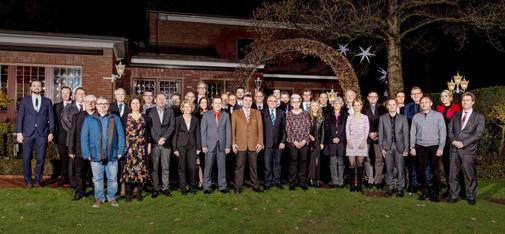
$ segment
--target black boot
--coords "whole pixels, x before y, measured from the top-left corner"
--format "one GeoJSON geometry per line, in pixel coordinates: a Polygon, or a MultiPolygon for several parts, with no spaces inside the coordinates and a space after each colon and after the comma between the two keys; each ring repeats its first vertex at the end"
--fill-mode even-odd
{"type": "Polygon", "coordinates": [[[142,191],[142,186],[141,184],[137,186],[137,192],[136,197],[138,201],[142,201],[143,200],[142,191]]]}
{"type": "Polygon", "coordinates": [[[362,192],[362,186],[363,176],[363,172],[362,168],[364,167],[357,167],[357,190],[358,192],[362,192]]]}
{"type": "Polygon", "coordinates": [[[133,186],[130,185],[130,183],[125,183],[125,201],[130,203],[132,194],[133,186]]]}
{"type": "Polygon", "coordinates": [[[355,168],[350,168],[349,171],[349,180],[350,188],[350,192],[354,192],[355,190],[355,168]]]}

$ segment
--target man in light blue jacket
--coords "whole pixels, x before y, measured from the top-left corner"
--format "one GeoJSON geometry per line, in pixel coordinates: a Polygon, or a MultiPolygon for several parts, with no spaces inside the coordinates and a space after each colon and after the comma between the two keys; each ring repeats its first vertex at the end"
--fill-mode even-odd
{"type": "Polygon", "coordinates": [[[114,207],[118,206],[116,199],[116,193],[118,189],[117,181],[118,159],[124,155],[125,145],[125,139],[123,127],[119,117],[109,112],[109,101],[104,97],[99,97],[96,102],[97,112],[87,117],[84,121],[81,132],[81,141],[82,157],[90,161],[93,177],[95,196],[95,201],[94,208],[99,208],[101,204],[107,200],[114,207]],[[104,173],[106,173],[107,181],[107,196],[105,196],[104,189],[104,173]]]}

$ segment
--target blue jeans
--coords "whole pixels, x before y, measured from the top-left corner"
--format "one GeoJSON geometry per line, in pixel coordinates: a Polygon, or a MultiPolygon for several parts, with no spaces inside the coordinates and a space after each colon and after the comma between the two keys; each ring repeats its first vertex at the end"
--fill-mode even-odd
{"type": "Polygon", "coordinates": [[[104,192],[104,171],[107,178],[107,201],[111,201],[116,200],[116,194],[118,189],[117,176],[118,164],[117,160],[115,161],[110,161],[105,164],[101,162],[91,162],[91,166],[93,177],[94,188],[95,198],[105,203],[106,199],[104,192]]]}

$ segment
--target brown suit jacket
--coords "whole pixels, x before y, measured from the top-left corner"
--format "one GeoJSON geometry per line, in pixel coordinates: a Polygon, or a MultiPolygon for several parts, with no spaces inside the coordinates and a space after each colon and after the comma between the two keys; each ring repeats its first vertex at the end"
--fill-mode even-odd
{"type": "Polygon", "coordinates": [[[232,114],[232,143],[237,145],[239,151],[256,151],[256,145],[263,145],[263,128],[262,119],[260,111],[250,108],[250,118],[249,123],[246,119],[243,109],[236,110],[232,114]]]}

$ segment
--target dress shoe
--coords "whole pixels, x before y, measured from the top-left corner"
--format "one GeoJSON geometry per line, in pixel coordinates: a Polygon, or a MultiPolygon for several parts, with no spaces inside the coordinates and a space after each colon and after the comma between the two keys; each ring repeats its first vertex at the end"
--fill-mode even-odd
{"type": "Polygon", "coordinates": [[[172,195],[171,191],[168,189],[164,190],[162,190],[161,193],[162,193],[166,196],[171,197],[172,195]]]}
{"type": "Polygon", "coordinates": [[[196,195],[196,190],[192,188],[190,188],[189,190],[189,194],[190,193],[194,195],[196,195]]]}
{"type": "Polygon", "coordinates": [[[468,200],[468,204],[471,205],[475,205],[476,204],[476,200],[475,199],[473,200],[468,200]]]}
{"type": "Polygon", "coordinates": [[[314,187],[315,186],[315,182],[311,179],[309,179],[308,184],[308,186],[314,187]]]}
{"type": "Polygon", "coordinates": [[[448,203],[456,203],[457,199],[449,198],[447,200],[448,203]]]}
{"type": "Polygon", "coordinates": [[[222,193],[225,194],[229,192],[228,189],[222,189],[218,191],[222,193]]]}
{"type": "Polygon", "coordinates": [[[25,184],[25,188],[30,189],[33,187],[32,184],[25,184]]]}
{"type": "Polygon", "coordinates": [[[239,194],[243,191],[239,188],[237,188],[234,190],[235,194],[239,194]]]}
{"type": "Polygon", "coordinates": [[[101,201],[97,199],[95,202],[96,203],[91,206],[94,208],[100,208],[101,204],[101,201]]]}
{"type": "Polygon", "coordinates": [[[384,196],[389,197],[393,195],[394,194],[390,191],[386,191],[384,194],[384,196]]]}
{"type": "Polygon", "coordinates": [[[466,199],[466,192],[462,191],[459,193],[459,197],[462,199],[466,199]]]}
{"type": "Polygon", "coordinates": [[[251,189],[255,192],[260,193],[264,191],[260,188],[258,187],[254,187],[251,189]]]}
{"type": "Polygon", "coordinates": [[[295,191],[296,190],[295,185],[290,185],[289,188],[290,191],[295,191]]]}
{"type": "Polygon", "coordinates": [[[84,196],[79,194],[75,194],[72,200],[73,201],[77,201],[81,200],[84,196]]]}
{"type": "Polygon", "coordinates": [[[158,197],[159,193],[156,189],[154,192],[153,190],[151,197],[154,198],[158,197]]]}
{"type": "Polygon", "coordinates": [[[422,193],[418,198],[418,200],[426,200],[430,198],[428,194],[424,193],[422,193]]]}
{"type": "Polygon", "coordinates": [[[309,189],[307,185],[306,184],[302,184],[301,183],[300,188],[302,188],[304,191],[309,189]]]}
{"type": "Polygon", "coordinates": [[[449,197],[450,193],[449,190],[446,190],[442,195],[443,198],[445,198],[449,197]]]}
{"type": "Polygon", "coordinates": [[[364,186],[368,189],[372,189],[373,188],[373,184],[372,183],[368,183],[364,186]]]}
{"type": "Polygon", "coordinates": [[[314,187],[319,188],[321,187],[321,185],[320,181],[316,181],[314,185],[314,187]]]}
{"type": "Polygon", "coordinates": [[[343,185],[337,185],[336,188],[340,189],[346,187],[343,185]]]}
{"type": "Polygon", "coordinates": [[[181,190],[181,194],[183,195],[187,195],[188,194],[188,190],[184,188],[182,189],[181,190]]]}
{"type": "Polygon", "coordinates": [[[203,189],[203,193],[206,195],[208,195],[212,192],[210,190],[206,189],[204,191],[203,189]]]}
{"type": "Polygon", "coordinates": [[[41,187],[42,186],[38,183],[34,183],[36,184],[33,184],[33,188],[35,188],[40,189],[41,187]]]}
{"type": "Polygon", "coordinates": [[[382,189],[384,188],[384,184],[380,183],[381,184],[377,184],[375,185],[377,189],[383,190],[382,189]]]}
{"type": "Polygon", "coordinates": [[[438,193],[433,193],[432,195],[431,193],[430,200],[430,201],[435,202],[439,202],[439,197],[438,193]]]}
{"type": "Polygon", "coordinates": [[[396,193],[397,197],[404,197],[405,194],[403,190],[400,190],[396,193]]]}

